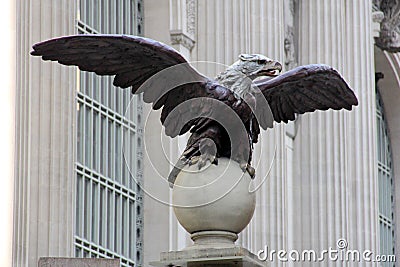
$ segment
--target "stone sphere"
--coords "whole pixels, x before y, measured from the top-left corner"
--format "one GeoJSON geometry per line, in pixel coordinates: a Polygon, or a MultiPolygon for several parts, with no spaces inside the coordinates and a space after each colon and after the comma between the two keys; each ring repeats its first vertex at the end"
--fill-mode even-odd
{"type": "Polygon", "coordinates": [[[197,164],[187,167],[178,175],[173,188],[172,199],[176,216],[181,225],[191,234],[202,231],[225,231],[235,233],[240,233],[249,223],[253,215],[255,207],[255,195],[253,182],[250,176],[247,172],[243,172],[237,162],[224,158],[219,158],[219,165],[208,164],[199,171],[197,164]]]}

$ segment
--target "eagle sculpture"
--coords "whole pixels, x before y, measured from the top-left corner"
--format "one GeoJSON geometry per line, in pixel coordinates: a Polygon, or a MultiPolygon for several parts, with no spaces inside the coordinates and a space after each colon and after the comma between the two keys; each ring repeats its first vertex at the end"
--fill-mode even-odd
{"type": "Polygon", "coordinates": [[[133,94],[144,93],[143,98],[145,102],[152,103],[155,110],[162,108],[161,121],[168,136],[175,137],[190,131],[191,135],[185,150],[167,179],[172,185],[180,171],[186,165],[197,164],[200,170],[209,161],[214,164],[218,164],[218,158],[223,157],[230,158],[239,163],[242,170],[254,177],[255,171],[251,164],[253,143],[257,143],[261,128],[266,129],[273,126],[273,121],[286,123],[296,118],[296,114],[331,109],[337,110],[344,109],[351,110],[353,105],[358,105],[356,96],[338,72],[329,66],[317,64],[301,66],[281,74],[282,66],[279,62],[259,54],[242,54],[237,61],[214,79],[202,75],[187,62],[184,57],[171,47],[148,38],[122,35],[77,35],[57,38],[35,44],[30,55],[41,56],[43,60],[57,61],[65,65],[75,65],[84,71],[94,72],[99,75],[115,75],[113,85],[123,88],[131,88],[133,94]]]}

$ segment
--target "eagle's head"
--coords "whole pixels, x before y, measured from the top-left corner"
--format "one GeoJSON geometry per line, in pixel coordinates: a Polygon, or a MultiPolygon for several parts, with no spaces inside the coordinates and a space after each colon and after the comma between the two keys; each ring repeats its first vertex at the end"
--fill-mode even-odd
{"type": "Polygon", "coordinates": [[[274,77],[278,75],[282,70],[282,66],[280,62],[271,59],[263,55],[257,54],[239,54],[239,60],[230,66],[223,72],[216,77],[217,81],[231,90],[235,92],[238,97],[242,97],[246,93],[251,91],[252,85],[252,80],[263,76],[274,77]]]}
{"type": "Polygon", "coordinates": [[[231,67],[243,73],[249,78],[253,80],[258,77],[265,76],[276,77],[278,73],[282,71],[282,66],[280,62],[274,60],[267,57],[263,55],[257,54],[241,54],[238,61],[234,63],[231,67]]]}

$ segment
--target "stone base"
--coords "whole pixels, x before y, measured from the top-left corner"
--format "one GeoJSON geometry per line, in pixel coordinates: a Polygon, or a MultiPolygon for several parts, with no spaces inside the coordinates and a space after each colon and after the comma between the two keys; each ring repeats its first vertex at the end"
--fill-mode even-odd
{"type": "Polygon", "coordinates": [[[89,267],[120,267],[120,260],[118,259],[112,259],[90,258],[69,258],[49,257],[41,257],[38,262],[38,267],[83,267],[81,266],[89,267]]]}
{"type": "Polygon", "coordinates": [[[209,267],[213,266],[228,267],[264,267],[268,266],[267,262],[260,261],[257,257],[246,249],[238,246],[222,248],[194,248],[180,251],[162,252],[160,257],[160,261],[154,262],[150,262],[150,265],[157,267],[209,267]]]}
{"type": "Polygon", "coordinates": [[[235,247],[235,242],[238,238],[238,235],[234,233],[225,231],[202,231],[191,234],[191,238],[194,242],[194,244],[184,249],[184,250],[191,249],[211,248],[230,248],[235,247]]]}

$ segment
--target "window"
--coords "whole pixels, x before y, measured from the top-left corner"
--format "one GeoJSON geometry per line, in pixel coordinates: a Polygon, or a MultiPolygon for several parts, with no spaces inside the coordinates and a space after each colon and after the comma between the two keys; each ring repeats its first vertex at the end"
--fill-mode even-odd
{"type": "MultiPolygon", "coordinates": [[[[142,156],[140,143],[142,139],[142,125],[140,120],[142,111],[142,103],[141,96],[132,96],[129,89],[125,90],[112,86],[112,77],[99,77],[91,73],[78,72],[77,101],[78,105],[77,118],[77,151],[76,174],[77,180],[76,189],[75,252],[77,257],[107,257],[120,258],[122,266],[142,266],[142,214],[138,211],[142,210],[142,191],[136,182],[141,183],[142,179],[142,156]]],[[[80,34],[110,33],[115,34],[141,34],[141,0],[79,0],[78,5],[78,16],[77,27],[80,34]]]]}
{"type": "MultiPolygon", "coordinates": [[[[390,146],[390,140],[385,119],[384,108],[382,100],[378,89],[376,91],[376,105],[377,127],[377,143],[378,173],[379,195],[379,222],[380,244],[380,254],[385,255],[394,255],[395,246],[394,241],[395,232],[394,234],[394,187],[392,171],[392,162],[390,146]]],[[[382,266],[394,266],[393,263],[382,263],[382,266]]]]}

